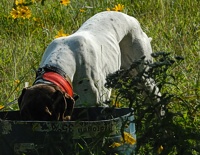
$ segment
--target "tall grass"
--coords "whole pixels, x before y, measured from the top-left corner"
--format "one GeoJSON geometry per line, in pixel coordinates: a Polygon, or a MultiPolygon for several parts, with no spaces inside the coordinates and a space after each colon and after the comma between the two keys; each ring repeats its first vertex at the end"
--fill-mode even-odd
{"type": "Polygon", "coordinates": [[[143,0],[137,1],[114,0],[110,1],[104,0],[81,1],[76,0],[72,1],[69,5],[65,6],[58,2],[60,1],[46,0],[44,5],[38,2],[36,2],[28,6],[31,10],[32,14],[30,19],[13,19],[10,14],[13,7],[13,1],[2,0],[0,4],[1,13],[0,11],[0,54],[0,104],[2,105],[17,98],[26,81],[32,83],[35,77],[35,73],[34,72],[37,68],[42,55],[46,47],[54,38],[54,37],[59,29],[63,28],[65,33],[71,34],[75,32],[82,24],[86,20],[97,12],[104,11],[108,8],[112,8],[119,3],[125,6],[123,12],[135,17],[140,21],[142,27],[147,34],[149,36],[153,38],[152,45],[154,51],[166,51],[171,52],[175,55],[181,55],[185,57],[185,61],[178,69],[172,71],[177,73],[182,82],[176,84],[180,89],[180,94],[185,98],[191,98],[191,104],[199,99],[199,43],[200,45],[199,36],[200,31],[199,24],[199,1],[197,0],[190,1],[190,0],[169,1],[163,0],[147,1],[143,0]],[[85,10],[82,13],[79,9],[85,10]]]}
{"type": "Polygon", "coordinates": [[[200,16],[199,7],[200,5],[198,0],[181,0],[177,1],[157,0],[152,0],[148,1],[144,0],[108,0],[78,0],[72,0],[70,4],[65,6],[54,0],[46,0],[44,6],[39,2],[35,2],[31,5],[27,6],[31,9],[32,14],[30,19],[13,19],[10,14],[13,7],[14,1],[12,0],[1,0],[0,3],[0,80],[0,106],[15,99],[19,96],[21,90],[24,86],[24,82],[28,81],[31,85],[35,77],[35,71],[38,66],[43,53],[48,44],[52,41],[59,30],[63,28],[65,33],[72,34],[81,26],[83,22],[93,15],[98,12],[104,11],[108,8],[112,9],[115,5],[119,3],[125,6],[124,10],[122,11],[138,19],[147,35],[153,38],[152,45],[154,51],[164,51],[171,52],[175,55],[182,55],[186,60],[175,70],[171,70],[179,76],[180,82],[176,84],[180,89],[179,95],[185,98],[189,98],[192,106],[199,104],[200,88],[199,80],[200,69],[200,27],[199,29],[200,16]],[[81,9],[85,11],[80,11],[81,9]]]}
{"type": "MultiPolygon", "coordinates": [[[[29,3],[28,7],[30,8],[32,13],[30,19],[20,19],[22,18],[13,19],[10,14],[11,11],[14,6],[14,0],[1,0],[0,3],[0,95],[0,106],[17,99],[26,81],[32,84],[35,78],[35,71],[38,67],[42,56],[45,49],[57,34],[59,30],[63,29],[65,34],[73,34],[82,24],[85,21],[93,15],[99,12],[104,11],[108,8],[112,9],[116,4],[123,4],[125,8],[121,11],[138,19],[143,29],[147,34],[148,36],[153,38],[152,43],[153,51],[162,51],[171,52],[173,56],[180,55],[185,58],[182,63],[168,71],[176,76],[176,89],[168,87],[168,92],[179,95],[183,99],[187,100],[188,109],[181,108],[183,114],[184,125],[187,124],[186,128],[196,129],[199,125],[200,87],[200,13],[199,8],[200,4],[199,0],[181,0],[177,1],[173,0],[148,0],[150,1],[142,0],[71,0],[70,4],[66,6],[60,4],[59,0],[45,0],[43,5],[41,5],[41,1],[37,0],[33,4],[29,3]]],[[[180,106],[173,106],[171,103],[171,109],[180,111],[180,106]]],[[[8,108],[9,109],[18,109],[17,104],[8,108]]],[[[177,119],[178,125],[183,123],[177,119]]],[[[31,2],[31,0],[26,0],[26,2],[31,2]]]]}

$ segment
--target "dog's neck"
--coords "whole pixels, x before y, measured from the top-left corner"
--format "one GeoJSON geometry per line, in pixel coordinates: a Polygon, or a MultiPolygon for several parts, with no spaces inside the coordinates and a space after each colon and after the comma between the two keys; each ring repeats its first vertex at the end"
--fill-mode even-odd
{"type": "Polygon", "coordinates": [[[51,72],[46,72],[42,74],[39,78],[36,78],[36,82],[35,80],[34,85],[40,83],[49,84],[53,84],[59,87],[62,91],[66,93],[70,96],[73,97],[73,90],[72,86],[71,81],[69,78],[65,78],[59,74],[55,72],[53,72],[49,71],[51,72]]]}

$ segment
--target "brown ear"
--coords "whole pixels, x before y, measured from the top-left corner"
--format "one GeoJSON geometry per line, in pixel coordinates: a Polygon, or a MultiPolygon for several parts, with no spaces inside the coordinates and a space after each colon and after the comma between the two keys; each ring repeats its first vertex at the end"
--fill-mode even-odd
{"type": "Polygon", "coordinates": [[[65,111],[67,107],[66,101],[64,96],[60,91],[56,91],[53,95],[53,97],[52,97],[54,101],[53,104],[53,112],[54,110],[53,115],[55,116],[52,116],[56,118],[55,119],[59,120],[63,120],[63,118],[65,111]]]}
{"type": "Polygon", "coordinates": [[[66,104],[67,102],[67,108],[65,112],[65,116],[64,116],[63,120],[70,120],[71,118],[71,116],[73,112],[75,101],[74,99],[67,94],[65,94],[66,104]]]}
{"type": "Polygon", "coordinates": [[[28,88],[24,88],[22,91],[21,95],[19,96],[18,101],[19,108],[23,107],[22,106],[21,103],[24,95],[27,89],[28,88]]]}

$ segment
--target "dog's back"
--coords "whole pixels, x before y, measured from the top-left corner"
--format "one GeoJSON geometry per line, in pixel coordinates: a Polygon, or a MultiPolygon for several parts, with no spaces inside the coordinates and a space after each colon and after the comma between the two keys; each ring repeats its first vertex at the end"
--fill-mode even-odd
{"type": "Polygon", "coordinates": [[[133,61],[139,58],[144,55],[151,61],[151,55],[152,51],[150,43],[150,40],[147,36],[142,30],[138,21],[134,18],[123,13],[110,11],[99,13],[92,17],[83,24],[78,31],[70,36],[66,37],[62,37],[54,40],[48,47],[44,54],[41,62],[40,67],[44,67],[46,64],[60,68],[69,76],[73,83],[74,92],[76,92],[80,97],[79,101],[76,102],[76,105],[84,104],[93,105],[102,101],[104,101],[110,97],[110,91],[104,87],[106,76],[111,73],[112,73],[121,68],[128,68],[133,61]]]}

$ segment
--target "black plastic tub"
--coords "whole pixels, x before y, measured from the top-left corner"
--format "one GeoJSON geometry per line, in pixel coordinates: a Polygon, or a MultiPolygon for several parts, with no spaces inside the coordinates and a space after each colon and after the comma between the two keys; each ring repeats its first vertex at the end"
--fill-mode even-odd
{"type": "Polygon", "coordinates": [[[22,121],[18,111],[0,112],[0,155],[10,155],[14,154],[19,155],[72,155],[74,154],[79,155],[92,153],[96,155],[97,154],[132,154],[134,151],[135,145],[128,143],[122,143],[122,133],[125,132],[129,133],[131,136],[135,138],[135,126],[133,122],[133,115],[131,116],[128,108],[122,108],[116,109],[110,108],[94,107],[89,108],[75,108],[73,114],[71,121],[22,121]],[[116,146],[112,144],[120,144],[120,146],[116,146]]]}

